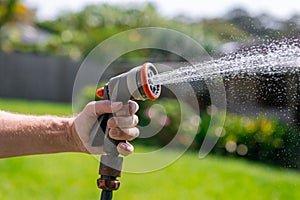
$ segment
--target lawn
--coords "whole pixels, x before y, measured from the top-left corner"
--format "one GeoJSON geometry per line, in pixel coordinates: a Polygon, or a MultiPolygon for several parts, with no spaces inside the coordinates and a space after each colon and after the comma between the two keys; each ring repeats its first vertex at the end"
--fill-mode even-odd
{"type": "MultiPolygon", "coordinates": [[[[267,199],[299,199],[300,195],[300,172],[286,169],[272,167],[265,165],[238,159],[219,157],[211,155],[201,160],[198,157],[197,153],[188,152],[174,163],[160,170],[148,173],[140,174],[136,174],[124,173],[121,179],[121,187],[114,195],[114,199],[126,199],[130,200],[139,199],[210,199],[267,199]]],[[[77,153],[61,153],[63,154],[41,155],[4,159],[0,159],[0,200],[29,199],[74,199],[78,200],[87,199],[99,199],[99,190],[97,189],[95,181],[98,177],[98,161],[91,156],[77,153]]],[[[0,109],[23,113],[42,114],[72,115],[70,104],[61,104],[0,99],[0,109]]],[[[163,160],[176,153],[174,151],[162,153],[157,156],[156,161],[163,160]]],[[[136,151],[151,151],[151,149],[141,146],[136,146],[136,151]]],[[[130,163],[139,166],[142,163],[130,163]]]]}

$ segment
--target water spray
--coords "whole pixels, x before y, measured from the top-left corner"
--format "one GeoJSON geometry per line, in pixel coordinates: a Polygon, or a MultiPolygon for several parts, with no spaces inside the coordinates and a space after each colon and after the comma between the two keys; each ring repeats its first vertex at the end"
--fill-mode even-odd
{"type": "MultiPolygon", "coordinates": [[[[97,96],[105,100],[110,100],[113,102],[123,102],[123,104],[127,104],[129,100],[156,100],[160,96],[161,90],[161,84],[153,84],[152,77],[158,73],[155,67],[152,63],[146,63],[141,66],[136,67],[125,73],[119,75],[110,79],[108,83],[104,87],[100,88],[96,91],[97,96]]],[[[102,191],[100,199],[103,200],[112,200],[112,191],[118,189],[121,183],[116,178],[121,176],[123,158],[118,155],[117,146],[121,141],[113,139],[109,137],[109,128],[107,128],[107,120],[112,117],[112,114],[103,114],[98,119],[98,125],[97,132],[92,144],[94,146],[103,145],[103,149],[105,154],[101,156],[100,163],[99,173],[101,176],[97,181],[97,185],[102,191]]]]}
{"type": "MultiPolygon", "coordinates": [[[[127,105],[128,100],[144,100],[148,99],[155,100],[160,97],[161,85],[173,84],[203,80],[212,80],[215,78],[230,78],[248,76],[256,76],[259,74],[266,74],[273,75],[277,73],[288,72],[296,73],[300,71],[300,47],[296,44],[288,44],[284,43],[269,45],[262,51],[256,48],[244,52],[226,56],[218,59],[181,67],[177,69],[158,74],[154,65],[150,63],[146,63],[118,76],[111,78],[104,87],[97,90],[97,96],[115,102],[120,101],[127,105]]],[[[93,145],[96,146],[102,145],[105,153],[101,158],[99,174],[102,176],[98,179],[98,187],[102,189],[101,200],[112,200],[112,191],[119,188],[120,183],[116,178],[121,176],[122,166],[122,157],[120,157],[116,147],[119,142],[110,138],[108,134],[107,121],[113,114],[106,114],[99,117],[99,129],[97,133],[98,137],[93,140],[93,145]]],[[[217,105],[223,105],[220,107],[227,108],[224,102],[217,102],[217,105]]],[[[219,92],[217,96],[210,98],[213,100],[219,98],[219,92]]],[[[218,91],[224,91],[221,87],[218,91]]],[[[211,150],[214,145],[210,145],[211,150]]]]}

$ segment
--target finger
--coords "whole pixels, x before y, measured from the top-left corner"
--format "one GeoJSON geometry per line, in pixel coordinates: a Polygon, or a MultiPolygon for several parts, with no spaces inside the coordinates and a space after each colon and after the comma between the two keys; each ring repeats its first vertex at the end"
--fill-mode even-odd
{"type": "Polygon", "coordinates": [[[117,145],[117,148],[118,152],[124,156],[126,156],[132,153],[133,153],[134,149],[134,148],[130,143],[126,142],[127,143],[121,142],[117,145]]]}
{"type": "Polygon", "coordinates": [[[130,109],[129,104],[124,104],[122,108],[113,114],[116,116],[124,116],[122,117],[127,116],[132,116],[133,114],[132,115],[130,109]]]}
{"type": "Polygon", "coordinates": [[[91,102],[94,107],[96,115],[99,116],[106,113],[112,113],[116,112],[122,108],[123,104],[122,102],[113,102],[106,100],[102,100],[104,101],[91,102]]]}
{"type": "Polygon", "coordinates": [[[131,128],[136,126],[137,125],[139,121],[137,116],[135,115],[131,116],[123,117],[113,117],[108,120],[107,126],[110,128],[118,128],[116,127],[125,128],[131,128]]]}
{"type": "Polygon", "coordinates": [[[131,116],[135,114],[138,110],[139,109],[139,105],[135,102],[130,100],[127,104],[123,105],[122,109],[118,110],[115,115],[118,116],[131,116]]]}
{"type": "Polygon", "coordinates": [[[110,129],[109,134],[112,139],[119,140],[128,140],[130,141],[134,139],[139,136],[139,129],[135,127],[131,128],[124,128],[122,129],[118,128],[114,128],[110,129]]]}
{"type": "Polygon", "coordinates": [[[139,105],[135,102],[130,100],[128,103],[129,105],[129,111],[131,115],[135,114],[138,110],[139,109],[139,105]]]}

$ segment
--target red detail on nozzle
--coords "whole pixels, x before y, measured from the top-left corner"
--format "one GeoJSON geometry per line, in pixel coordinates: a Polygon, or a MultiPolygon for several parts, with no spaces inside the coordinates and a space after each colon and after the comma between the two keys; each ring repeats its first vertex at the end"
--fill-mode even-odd
{"type": "Polygon", "coordinates": [[[156,100],[159,96],[157,96],[151,91],[150,86],[148,81],[147,70],[147,65],[150,63],[145,63],[142,65],[141,72],[141,79],[142,87],[146,96],[150,99],[152,100],[156,100]]]}
{"type": "Polygon", "coordinates": [[[96,94],[99,98],[103,98],[104,97],[103,93],[104,89],[103,87],[98,89],[97,88],[96,94]]]}

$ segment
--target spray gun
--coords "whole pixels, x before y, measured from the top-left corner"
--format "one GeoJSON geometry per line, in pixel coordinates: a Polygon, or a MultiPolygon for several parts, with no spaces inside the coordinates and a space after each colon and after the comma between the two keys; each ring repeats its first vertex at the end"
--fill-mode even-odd
{"type": "MultiPolygon", "coordinates": [[[[161,85],[154,85],[151,78],[158,73],[155,67],[152,63],[146,63],[141,66],[136,67],[127,72],[112,78],[109,81],[104,87],[98,89],[96,93],[98,97],[115,102],[122,102],[127,105],[128,100],[144,100],[148,99],[155,100],[160,96],[161,90],[161,85]]],[[[123,158],[118,155],[117,146],[120,141],[115,140],[109,137],[107,125],[107,121],[113,114],[103,114],[98,119],[98,127],[96,130],[96,135],[93,141],[92,145],[95,146],[103,145],[103,149],[105,154],[101,156],[100,163],[99,173],[101,176],[97,181],[98,188],[102,189],[101,200],[112,200],[112,191],[118,189],[121,183],[116,178],[121,176],[123,158]]]]}

